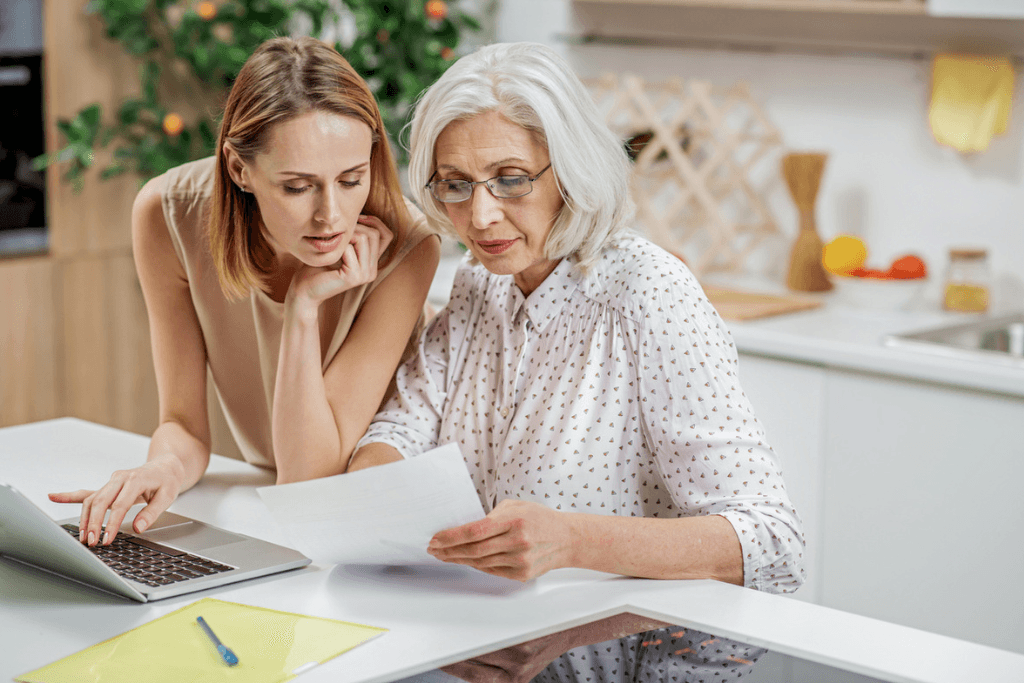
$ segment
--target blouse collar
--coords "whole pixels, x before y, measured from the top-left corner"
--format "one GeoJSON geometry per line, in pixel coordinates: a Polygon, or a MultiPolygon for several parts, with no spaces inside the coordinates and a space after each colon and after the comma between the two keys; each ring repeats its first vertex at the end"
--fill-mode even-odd
{"type": "Polygon", "coordinates": [[[520,314],[525,314],[535,329],[541,329],[554,319],[579,287],[582,276],[574,266],[576,260],[570,256],[561,259],[549,276],[526,298],[510,276],[508,280],[508,296],[510,321],[515,321],[520,314]]]}

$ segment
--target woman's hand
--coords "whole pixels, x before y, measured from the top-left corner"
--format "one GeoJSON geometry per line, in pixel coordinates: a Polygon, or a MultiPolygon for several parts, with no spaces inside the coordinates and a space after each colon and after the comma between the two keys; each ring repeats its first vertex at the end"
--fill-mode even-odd
{"type": "Polygon", "coordinates": [[[377,278],[377,263],[392,241],[393,235],[389,228],[377,217],[361,214],[351,240],[343,252],[341,260],[331,266],[320,268],[304,267],[297,271],[292,280],[287,297],[292,306],[301,306],[314,312],[324,300],[355,287],[372,282],[377,278]]]}
{"type": "Polygon", "coordinates": [[[180,463],[175,464],[176,459],[167,457],[152,460],[136,468],[114,472],[106,485],[97,491],[84,490],[49,494],[50,501],[61,503],[82,503],[80,519],[80,540],[90,546],[98,544],[108,545],[112,542],[130,507],[140,500],[149,503],[135,517],[133,527],[139,534],[150,526],[174,501],[182,487],[182,475],[180,463]],[[108,509],[111,515],[106,525],[107,532],[100,536],[108,509]]]}
{"type": "Polygon", "coordinates": [[[466,565],[496,576],[524,581],[538,577],[553,569],[572,566],[573,530],[569,516],[533,502],[508,499],[500,502],[493,511],[482,520],[437,533],[426,549],[435,557],[443,561],[466,565]]]}
{"type": "Polygon", "coordinates": [[[570,631],[566,631],[543,637],[474,658],[443,667],[444,672],[472,683],[526,683],[531,680],[554,660],[573,647],[570,631]]]}

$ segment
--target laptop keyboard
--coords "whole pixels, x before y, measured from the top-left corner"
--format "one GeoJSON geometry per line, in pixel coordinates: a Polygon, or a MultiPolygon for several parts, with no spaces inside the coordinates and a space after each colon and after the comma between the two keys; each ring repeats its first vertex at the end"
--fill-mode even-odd
{"type": "MultiPolygon", "coordinates": [[[[144,539],[119,532],[109,546],[97,545],[88,549],[118,574],[127,579],[153,587],[164,586],[194,578],[222,573],[236,568],[144,539]]],[[[62,527],[77,540],[79,535],[79,526],[66,524],[62,527]]]]}

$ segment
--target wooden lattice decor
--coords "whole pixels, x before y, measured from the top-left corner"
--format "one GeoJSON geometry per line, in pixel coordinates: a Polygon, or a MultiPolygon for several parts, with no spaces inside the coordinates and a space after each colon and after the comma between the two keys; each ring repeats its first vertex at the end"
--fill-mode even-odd
{"type": "Polygon", "coordinates": [[[743,82],[721,91],[705,81],[675,79],[661,83],[647,83],[637,76],[608,74],[587,83],[610,126],[623,138],[634,161],[633,192],[637,205],[639,226],[654,242],[683,257],[698,277],[713,271],[739,271],[756,248],[768,238],[781,235],[767,198],[780,184],[780,159],[784,151],[781,136],[743,82]]]}

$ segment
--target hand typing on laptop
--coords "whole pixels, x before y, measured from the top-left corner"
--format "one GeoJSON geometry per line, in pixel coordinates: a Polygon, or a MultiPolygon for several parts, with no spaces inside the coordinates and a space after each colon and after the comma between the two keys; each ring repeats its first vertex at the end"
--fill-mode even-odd
{"type": "Polygon", "coordinates": [[[147,462],[139,467],[114,472],[107,483],[97,490],[82,489],[75,491],[49,494],[50,501],[61,503],[81,503],[79,540],[90,546],[110,544],[132,506],[140,502],[147,503],[133,519],[132,528],[138,533],[143,533],[173,502],[179,493],[191,487],[201,478],[209,461],[209,446],[196,439],[177,423],[165,422],[158,427],[151,442],[147,462]],[[104,523],[108,510],[110,514],[106,527],[110,532],[104,534],[104,523]]]}

